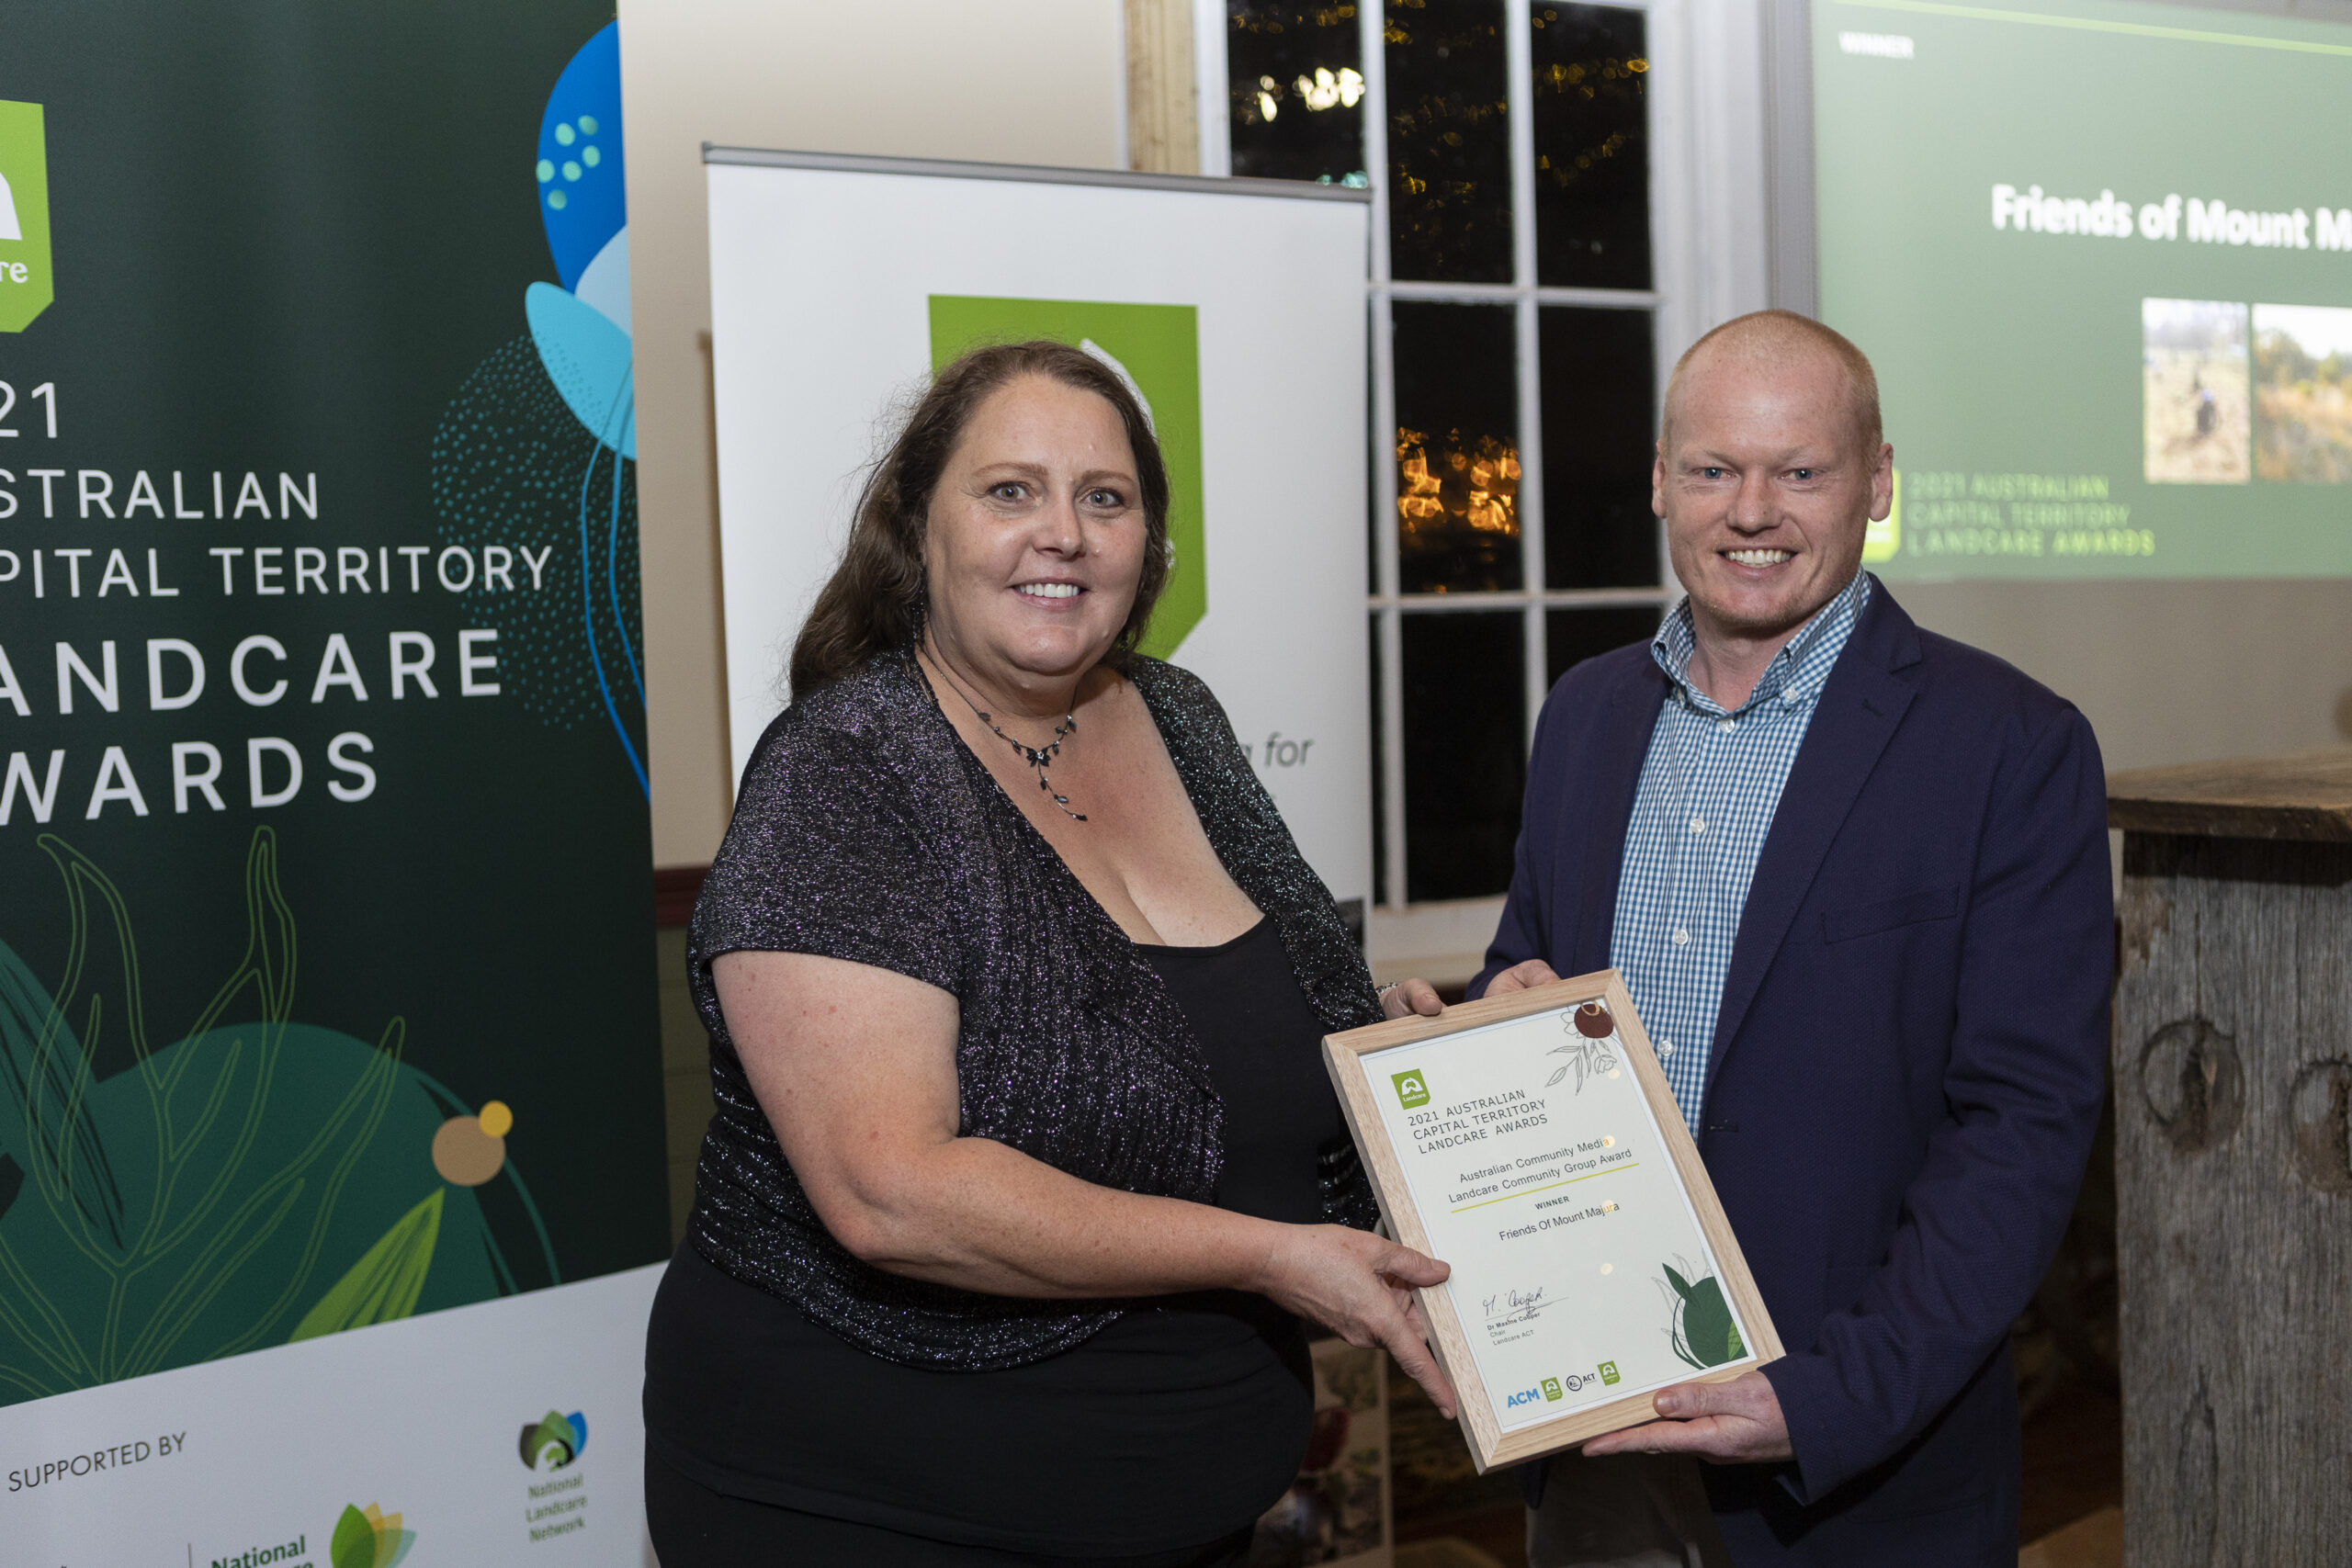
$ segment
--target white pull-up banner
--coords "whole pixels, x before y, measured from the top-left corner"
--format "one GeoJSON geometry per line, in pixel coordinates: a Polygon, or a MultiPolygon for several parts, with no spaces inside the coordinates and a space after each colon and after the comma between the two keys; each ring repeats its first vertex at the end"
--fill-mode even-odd
{"type": "Polygon", "coordinates": [[[1371,881],[1370,749],[1366,622],[1365,268],[1369,210],[1363,192],[1324,186],[710,149],[707,152],[717,430],[732,753],[738,774],[786,697],[784,666],[805,614],[838,558],[864,470],[881,451],[890,411],[933,371],[975,343],[1047,337],[1088,347],[1123,368],[1148,401],[1170,468],[1174,571],[1143,648],[1200,674],[1217,695],[1309,862],[1340,900],[1369,898],[1371,881]]]}

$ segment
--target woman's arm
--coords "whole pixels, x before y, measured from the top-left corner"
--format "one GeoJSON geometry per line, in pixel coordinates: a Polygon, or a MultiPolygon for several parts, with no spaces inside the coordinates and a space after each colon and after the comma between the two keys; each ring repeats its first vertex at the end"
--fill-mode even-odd
{"type": "Polygon", "coordinates": [[[1410,1289],[1442,1282],[1448,1267],[1380,1237],[1335,1225],[1284,1225],[1180,1200],[1134,1194],[1086,1182],[992,1140],[959,1136],[955,1048],[958,1021],[956,999],[941,989],[876,967],[813,955],[739,951],[716,959],[712,972],[729,1030],[754,1090],[802,1187],[831,1234],[855,1257],[888,1272],[993,1294],[1038,1298],[1119,1297],[1229,1287],[1260,1293],[1363,1346],[1384,1345],[1451,1416],[1453,1393],[1428,1349],[1410,1289]]]}

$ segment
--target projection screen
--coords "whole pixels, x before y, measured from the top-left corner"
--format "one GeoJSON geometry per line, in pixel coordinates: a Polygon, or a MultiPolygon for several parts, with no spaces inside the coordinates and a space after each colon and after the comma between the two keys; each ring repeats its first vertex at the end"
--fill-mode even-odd
{"type": "Polygon", "coordinates": [[[2065,0],[2030,10],[1907,0],[1813,0],[1811,26],[1820,316],[1860,343],[1875,361],[1901,479],[1897,513],[1871,533],[1867,559],[1889,580],[2313,578],[2352,575],[2352,28],[2182,6],[2065,0]]]}

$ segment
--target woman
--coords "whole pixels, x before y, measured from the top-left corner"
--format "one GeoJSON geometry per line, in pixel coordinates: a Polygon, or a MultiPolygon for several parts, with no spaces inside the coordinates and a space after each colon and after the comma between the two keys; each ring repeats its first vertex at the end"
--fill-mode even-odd
{"type": "Polygon", "coordinates": [[[1369,1200],[1319,1058],[1319,1035],[1380,1019],[1383,1009],[1327,891],[1302,861],[1214,699],[1194,677],[1133,651],[1167,573],[1167,478],[1144,412],[1116,373],[1079,349],[1039,342],[977,350],[943,370],[866,485],[842,560],[792,651],[793,705],[763,737],[695,915],[689,967],[712,1043],[718,1112],[703,1146],[690,1236],[665,1276],[649,1336],[648,1515],[665,1568],[717,1563],[1238,1562],[1255,1517],[1286,1489],[1309,1435],[1312,1387],[1299,1317],[1389,1349],[1452,1412],[1408,1289],[1442,1281],[1445,1267],[1368,1233],[1369,1200]]]}

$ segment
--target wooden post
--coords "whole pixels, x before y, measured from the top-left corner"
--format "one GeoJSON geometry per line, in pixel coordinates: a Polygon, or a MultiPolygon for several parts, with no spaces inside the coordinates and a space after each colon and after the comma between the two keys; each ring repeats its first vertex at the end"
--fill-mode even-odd
{"type": "Polygon", "coordinates": [[[2125,832],[2121,944],[2115,1043],[2126,1562],[2133,1567],[2345,1562],[2352,1544],[2352,751],[2333,751],[2120,773],[2109,780],[2110,824],[2125,832]]]}
{"type": "MultiPolygon", "coordinates": [[[[1139,171],[1190,174],[1200,173],[1198,101],[1193,49],[1193,11],[1189,0],[1124,0],[1128,75],[1128,141],[1130,168],[1139,171]]],[[[1222,85],[1217,84],[1212,103],[1223,103],[1222,85]]]]}

